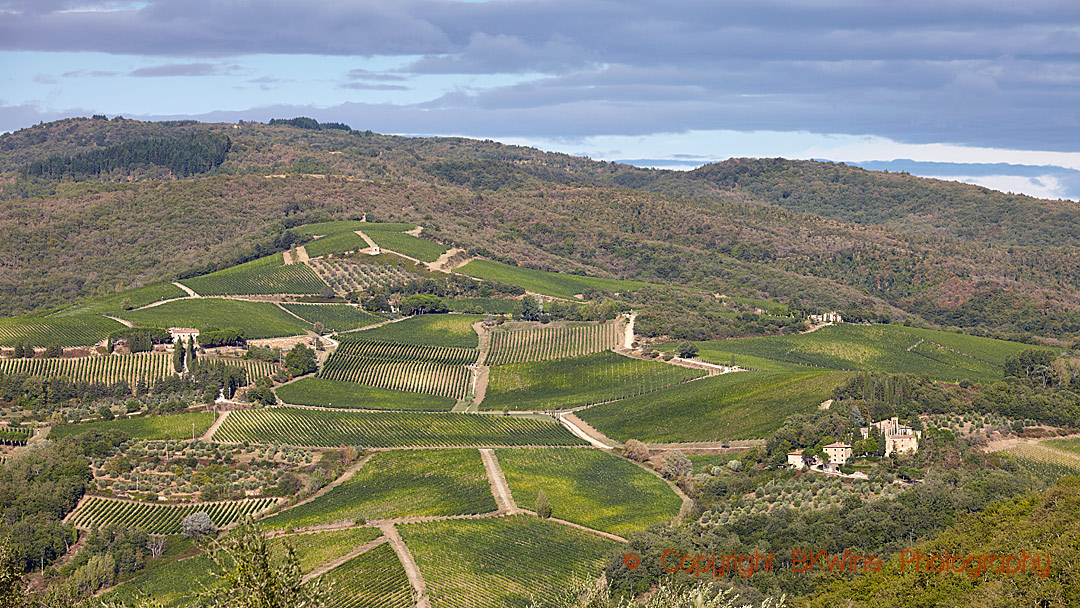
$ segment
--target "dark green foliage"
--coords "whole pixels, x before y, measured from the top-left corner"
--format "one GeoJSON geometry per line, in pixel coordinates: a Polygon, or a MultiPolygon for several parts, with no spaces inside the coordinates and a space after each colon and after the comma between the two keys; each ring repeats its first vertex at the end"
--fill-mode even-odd
{"type": "Polygon", "coordinates": [[[122,144],[67,157],[54,156],[42,161],[35,161],[26,166],[22,172],[25,177],[38,177],[55,180],[68,179],[78,180],[106,176],[114,172],[124,173],[153,166],[167,167],[176,177],[185,177],[209,171],[223,163],[232,143],[227,136],[219,134],[194,134],[174,139],[149,139],[122,144]]]}
{"type": "Polygon", "coordinates": [[[537,494],[534,509],[538,517],[546,519],[552,517],[552,509],[548,495],[541,490],[537,494]]]}
{"type": "Polygon", "coordinates": [[[1005,361],[1005,375],[1017,377],[1031,377],[1036,370],[1047,367],[1052,363],[1055,358],[1054,352],[1046,349],[1028,349],[1017,354],[1007,357],[1005,361]]]}
{"type": "Polygon", "coordinates": [[[677,351],[680,357],[685,358],[692,358],[696,356],[698,352],[698,346],[692,342],[684,341],[677,346],[677,351]]]}
{"type": "Polygon", "coordinates": [[[181,373],[184,371],[185,353],[185,348],[182,341],[178,341],[174,344],[173,351],[173,366],[176,373],[181,373]]]}
{"type": "Polygon", "coordinates": [[[201,331],[198,338],[199,345],[206,348],[222,346],[241,346],[246,344],[243,329],[232,328],[232,329],[211,330],[201,331]]]}
{"type": "Polygon", "coordinates": [[[271,119],[268,124],[272,126],[277,125],[285,125],[303,129],[316,130],[334,130],[351,131],[351,127],[343,123],[332,122],[328,122],[321,123],[314,119],[306,117],[297,117],[290,119],[271,119]]]}
{"type": "Polygon", "coordinates": [[[401,303],[400,308],[401,313],[407,315],[448,312],[448,308],[446,302],[437,296],[417,294],[407,296],[401,303]]]}
{"type": "Polygon", "coordinates": [[[317,371],[317,367],[315,359],[315,352],[303,344],[298,344],[285,355],[285,364],[292,376],[297,377],[317,371]]]}

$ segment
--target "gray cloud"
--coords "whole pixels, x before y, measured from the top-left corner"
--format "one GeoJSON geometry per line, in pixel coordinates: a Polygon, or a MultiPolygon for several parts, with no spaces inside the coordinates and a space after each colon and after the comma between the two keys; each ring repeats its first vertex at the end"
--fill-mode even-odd
{"type": "Polygon", "coordinates": [[[204,76],[213,75],[219,73],[219,67],[212,64],[206,63],[174,63],[140,68],[136,69],[128,73],[128,76],[139,77],[166,77],[189,76],[204,76]]]}
{"type": "MultiPolygon", "coordinates": [[[[398,90],[419,74],[543,74],[542,78],[516,85],[456,92],[416,105],[347,104],[319,111],[320,120],[361,121],[364,127],[382,131],[545,136],[657,133],[695,129],[784,130],[880,135],[901,141],[1075,150],[1080,135],[1080,4],[1073,0],[951,0],[910,0],[901,4],[890,0],[757,0],[750,2],[687,0],[675,4],[658,0],[544,0],[478,3],[437,0],[333,0],[302,4],[287,0],[153,0],[141,10],[71,12],[67,9],[102,6],[77,0],[0,0],[0,6],[17,12],[0,21],[0,49],[107,52],[168,57],[215,57],[259,53],[410,57],[407,67],[390,73],[350,70],[339,87],[356,90],[398,90]]],[[[136,70],[132,75],[201,75],[215,71],[212,63],[177,63],[136,70]]]]}

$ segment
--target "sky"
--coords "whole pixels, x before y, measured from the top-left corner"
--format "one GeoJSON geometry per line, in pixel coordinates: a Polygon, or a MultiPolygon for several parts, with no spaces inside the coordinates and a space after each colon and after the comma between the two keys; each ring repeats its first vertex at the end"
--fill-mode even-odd
{"type": "Polygon", "coordinates": [[[116,115],[139,119],[266,120],[276,117],[309,116],[385,133],[476,137],[649,166],[687,169],[731,157],[757,156],[824,159],[962,181],[1049,198],[1080,198],[1080,3],[1073,0],[739,0],[503,0],[484,2],[453,0],[0,0],[0,133],[67,116],[116,115]]]}

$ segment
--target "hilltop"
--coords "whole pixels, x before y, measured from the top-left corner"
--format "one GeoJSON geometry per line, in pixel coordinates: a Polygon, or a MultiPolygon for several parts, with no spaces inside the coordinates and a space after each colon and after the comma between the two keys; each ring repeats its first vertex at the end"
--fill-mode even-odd
{"type": "Polygon", "coordinates": [[[7,260],[0,286],[6,314],[45,310],[79,298],[197,274],[256,258],[288,245],[287,228],[317,221],[368,218],[423,225],[426,238],[484,257],[525,267],[676,286],[698,295],[653,294],[652,301],[685,311],[684,323],[698,339],[719,336],[712,307],[699,303],[705,293],[762,298],[803,310],[831,309],[917,320],[1002,336],[1034,334],[1065,338],[1080,332],[1077,260],[1070,229],[1076,205],[997,193],[978,187],[805,161],[729,161],[688,172],[651,170],[463,138],[407,138],[295,121],[276,124],[151,123],[98,119],[67,119],[0,136],[2,258],[7,260]],[[142,141],[167,138],[180,144],[195,133],[228,137],[225,157],[183,169],[131,157],[142,141]]]}

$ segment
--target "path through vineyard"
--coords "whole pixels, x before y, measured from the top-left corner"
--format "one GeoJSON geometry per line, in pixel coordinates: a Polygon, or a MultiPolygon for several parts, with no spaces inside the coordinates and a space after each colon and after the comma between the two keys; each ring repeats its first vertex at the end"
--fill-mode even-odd
{"type": "Polygon", "coordinates": [[[207,442],[212,440],[212,436],[218,429],[229,415],[232,410],[225,410],[219,415],[208,429],[199,437],[199,441],[207,442]]]}
{"type": "Polygon", "coordinates": [[[189,297],[197,298],[201,296],[193,290],[185,285],[179,282],[173,282],[172,284],[177,287],[178,287],[187,293],[189,297]]]}
{"type": "Polygon", "coordinates": [[[398,533],[394,525],[390,523],[384,523],[379,527],[394,549],[404,569],[417,598],[416,608],[431,608],[431,603],[426,591],[426,585],[419,569],[410,551],[398,533]]]}
{"type": "Polygon", "coordinates": [[[513,498],[496,456],[492,449],[479,449],[489,479],[499,512],[513,514],[521,512],[513,498]]]}
{"type": "Polygon", "coordinates": [[[452,273],[452,268],[447,265],[450,259],[456,255],[464,251],[463,249],[452,247],[445,252],[434,262],[427,263],[427,268],[432,271],[437,271],[447,273],[452,273]]]}
{"type": "Polygon", "coordinates": [[[390,541],[384,534],[376,539],[363,544],[338,558],[322,564],[302,577],[302,582],[307,582],[324,574],[360,555],[390,541]]]}

